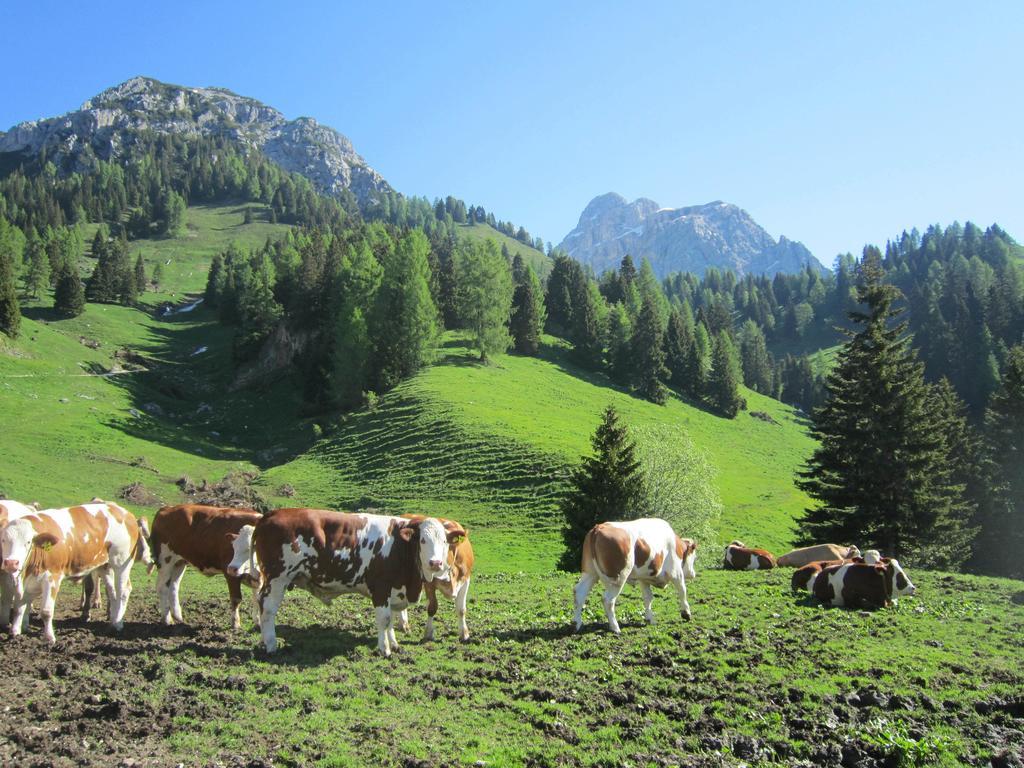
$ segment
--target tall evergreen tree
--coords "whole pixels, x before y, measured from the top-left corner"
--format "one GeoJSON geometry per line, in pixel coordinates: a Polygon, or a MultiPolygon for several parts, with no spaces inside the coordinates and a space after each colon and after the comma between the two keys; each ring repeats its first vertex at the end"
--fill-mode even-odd
{"type": "Polygon", "coordinates": [[[739,389],[742,377],[738,355],[730,337],[725,330],[714,337],[711,368],[706,385],[706,396],[716,410],[729,418],[734,418],[745,405],[745,401],[740,394],[739,389]]]}
{"type": "Polygon", "coordinates": [[[975,544],[972,564],[983,571],[1016,578],[1024,578],[1024,560],[1020,557],[1024,543],[1024,345],[1017,345],[1009,351],[1003,372],[1001,386],[994,394],[985,415],[985,444],[984,448],[985,474],[991,489],[981,508],[978,518],[981,528],[975,544]]]}
{"type": "Polygon", "coordinates": [[[59,313],[67,317],[78,317],[85,309],[85,296],[84,287],[77,270],[66,262],[62,268],[55,287],[54,300],[54,309],[59,313]]]}
{"type": "Polygon", "coordinates": [[[344,409],[360,404],[363,392],[370,389],[371,368],[373,345],[368,319],[383,278],[383,269],[364,240],[351,247],[343,260],[338,278],[337,293],[341,300],[333,335],[330,357],[332,396],[333,402],[344,409]]]}
{"type": "Polygon", "coordinates": [[[571,489],[561,505],[565,521],[563,532],[564,551],[558,566],[564,570],[577,570],[580,566],[583,540],[593,526],[604,521],[627,519],[635,516],[642,498],[642,477],[639,463],[635,456],[635,446],[613,406],[608,406],[592,439],[593,455],[584,458],[581,465],[572,472],[571,489]]]}
{"type": "Polygon", "coordinates": [[[633,336],[632,344],[636,365],[634,377],[638,394],[656,404],[664,404],[667,397],[667,390],[664,383],[671,373],[665,366],[665,356],[663,346],[663,335],[654,298],[649,295],[644,298],[642,307],[633,336]]]}
{"type": "Polygon", "coordinates": [[[9,253],[0,251],[0,331],[12,338],[16,338],[20,330],[20,307],[17,295],[16,283],[13,265],[9,253]]]}
{"type": "Polygon", "coordinates": [[[141,253],[139,253],[135,262],[133,275],[136,294],[141,294],[145,292],[147,285],[147,281],[144,262],[141,253]]]}
{"type": "Polygon", "coordinates": [[[512,340],[509,334],[508,325],[512,311],[513,287],[509,265],[498,249],[494,240],[489,239],[482,241],[468,241],[461,243],[456,253],[456,275],[459,286],[459,316],[463,326],[471,332],[474,344],[480,354],[480,361],[486,361],[489,355],[503,353],[511,346],[512,340]]]}
{"type": "Polygon", "coordinates": [[[50,269],[48,256],[42,242],[37,238],[32,238],[29,242],[26,254],[28,265],[25,275],[25,286],[27,295],[34,299],[38,299],[41,291],[48,287],[50,279],[50,269]]]}
{"type": "Polygon", "coordinates": [[[608,314],[607,331],[607,367],[610,378],[620,385],[627,386],[630,382],[634,368],[632,323],[623,303],[617,302],[611,306],[608,314]]]}
{"type": "Polygon", "coordinates": [[[746,386],[762,394],[772,394],[772,360],[767,348],[766,340],[763,332],[754,321],[748,319],[741,328],[739,335],[740,355],[743,373],[743,381],[746,386]]]}
{"type": "Polygon", "coordinates": [[[546,320],[546,315],[539,281],[531,266],[525,265],[521,270],[513,297],[513,312],[510,324],[510,328],[514,341],[516,352],[526,355],[536,355],[540,348],[542,331],[546,320]]]}
{"type": "Polygon", "coordinates": [[[703,397],[706,387],[707,378],[711,368],[711,361],[712,343],[706,325],[702,322],[696,322],[694,329],[694,341],[690,348],[686,358],[682,384],[685,394],[695,399],[699,399],[703,397]]]}
{"type": "Polygon", "coordinates": [[[438,313],[429,289],[428,241],[421,231],[412,230],[401,237],[393,250],[388,250],[382,258],[383,274],[381,286],[377,293],[371,323],[374,329],[374,357],[376,388],[380,391],[388,390],[423,366],[431,356],[439,332],[438,313]]]}
{"type": "Polygon", "coordinates": [[[591,290],[590,282],[577,263],[577,267],[573,274],[573,282],[571,288],[571,326],[570,339],[573,344],[573,353],[580,364],[591,369],[599,369],[603,358],[603,330],[598,303],[603,301],[598,292],[591,290]]]}
{"type": "Polygon", "coordinates": [[[578,263],[563,253],[555,253],[553,260],[553,266],[547,282],[545,297],[547,320],[546,330],[551,334],[564,338],[570,338],[573,324],[574,285],[577,280],[577,273],[583,274],[578,263]]]}
{"type": "Polygon", "coordinates": [[[868,246],[859,267],[857,293],[864,310],[850,313],[857,332],[851,332],[826,383],[828,398],[824,406],[814,411],[812,433],[820,442],[796,484],[819,503],[806,511],[803,521],[804,538],[809,541],[857,541],[878,548],[893,556],[923,556],[953,517],[957,497],[951,480],[945,439],[930,404],[921,364],[909,346],[905,322],[890,324],[903,311],[892,306],[902,296],[897,288],[885,283],[880,251],[868,246]]]}
{"type": "Polygon", "coordinates": [[[687,363],[694,341],[693,337],[692,318],[688,328],[678,308],[673,308],[670,314],[665,336],[665,365],[669,372],[669,383],[680,389],[684,389],[684,384],[687,371],[687,363]]]}

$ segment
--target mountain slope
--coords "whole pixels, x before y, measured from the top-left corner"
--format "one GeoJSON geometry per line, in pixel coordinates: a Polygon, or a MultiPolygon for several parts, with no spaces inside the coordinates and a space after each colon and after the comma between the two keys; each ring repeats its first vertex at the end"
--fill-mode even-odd
{"type": "Polygon", "coordinates": [[[552,262],[548,256],[532,247],[503,233],[484,223],[457,224],[457,233],[460,238],[472,240],[484,240],[491,239],[498,243],[499,248],[504,245],[513,256],[520,255],[525,263],[533,268],[539,278],[543,280],[551,270],[552,262]]]}
{"type": "Polygon", "coordinates": [[[358,155],[348,137],[305,116],[289,121],[278,111],[257,101],[219,88],[195,88],[166,84],[150,78],[135,77],[86,101],[80,109],[58,117],[21,123],[0,134],[0,156],[7,155],[5,165],[12,165],[11,159],[36,157],[44,150],[48,159],[62,169],[71,171],[86,168],[92,155],[107,161],[121,156],[135,134],[142,131],[187,136],[221,136],[263,154],[286,170],[304,175],[322,193],[336,195],[349,188],[361,204],[369,201],[375,192],[391,191],[387,182],[358,155]]]}
{"type": "Polygon", "coordinates": [[[599,273],[605,269],[617,267],[623,256],[630,253],[636,261],[648,257],[658,277],[679,271],[701,274],[709,267],[732,270],[740,274],[753,273],[798,272],[807,265],[819,270],[824,269],[820,263],[802,244],[783,237],[776,241],[743,210],[734,205],[718,201],[699,206],[680,208],[663,208],[652,200],[640,198],[630,203],[614,192],[593,199],[582,213],[577,227],[564,238],[559,247],[581,262],[589,264],[599,273]]]}

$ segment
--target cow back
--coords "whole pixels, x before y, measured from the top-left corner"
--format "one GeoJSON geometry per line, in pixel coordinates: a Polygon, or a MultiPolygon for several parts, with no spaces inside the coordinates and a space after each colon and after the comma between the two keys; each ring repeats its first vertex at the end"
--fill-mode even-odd
{"type": "Polygon", "coordinates": [[[200,570],[224,570],[233,558],[233,550],[229,535],[236,534],[246,525],[256,525],[263,516],[254,510],[200,505],[178,505],[161,508],[153,520],[152,533],[153,558],[160,563],[162,551],[165,558],[169,555],[163,549],[168,547],[172,552],[200,570]]]}

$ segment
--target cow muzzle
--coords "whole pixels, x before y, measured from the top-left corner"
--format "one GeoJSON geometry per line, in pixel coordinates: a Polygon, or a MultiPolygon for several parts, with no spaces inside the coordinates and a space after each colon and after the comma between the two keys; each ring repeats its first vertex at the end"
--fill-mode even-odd
{"type": "Polygon", "coordinates": [[[240,577],[239,568],[235,566],[228,566],[226,570],[227,575],[231,577],[240,577]]]}
{"type": "Polygon", "coordinates": [[[4,559],[2,565],[2,569],[6,572],[11,574],[15,574],[18,570],[20,563],[20,561],[13,559],[4,559]]]}
{"type": "Polygon", "coordinates": [[[442,570],[443,564],[442,560],[436,559],[438,560],[429,560],[428,565],[432,572],[436,573],[442,570]]]}

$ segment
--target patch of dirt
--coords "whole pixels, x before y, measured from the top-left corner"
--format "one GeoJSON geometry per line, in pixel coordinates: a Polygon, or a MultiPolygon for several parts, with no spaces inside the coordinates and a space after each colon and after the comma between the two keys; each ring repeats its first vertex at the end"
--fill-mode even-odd
{"type": "Polygon", "coordinates": [[[161,498],[147,488],[140,482],[134,482],[122,488],[118,494],[118,498],[134,504],[145,506],[159,506],[163,504],[161,498]]]}
{"type": "Polygon", "coordinates": [[[186,475],[181,477],[175,482],[190,503],[216,506],[249,508],[265,513],[269,512],[273,507],[263,494],[253,485],[259,477],[259,473],[251,472],[235,471],[212,483],[203,478],[198,484],[186,475]]]}

